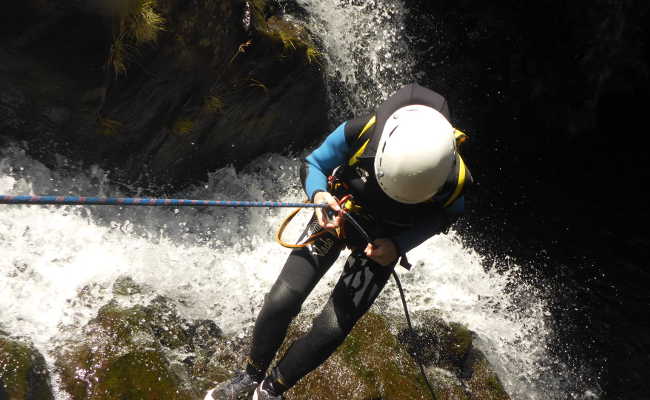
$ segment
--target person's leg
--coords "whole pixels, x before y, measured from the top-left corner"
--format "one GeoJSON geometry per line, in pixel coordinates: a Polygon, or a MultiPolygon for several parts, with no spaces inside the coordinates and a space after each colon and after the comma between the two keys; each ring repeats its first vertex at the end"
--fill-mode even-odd
{"type": "MultiPolygon", "coordinates": [[[[264,304],[257,318],[253,333],[253,342],[244,371],[237,372],[230,380],[221,383],[213,389],[209,390],[205,398],[207,400],[228,400],[235,399],[243,394],[252,392],[264,377],[271,361],[284,339],[289,324],[300,310],[302,304],[316,284],[337,258],[344,245],[338,238],[331,234],[320,236],[313,244],[306,247],[293,250],[290,254],[278,278],[265,298],[264,304]]],[[[322,229],[313,217],[300,238],[301,241],[322,229]]]]}
{"type": "MultiPolygon", "coordinates": [[[[283,341],[289,324],[298,313],[304,301],[324,274],[336,260],[344,244],[331,233],[318,238],[315,242],[307,247],[295,249],[291,252],[278,278],[265,298],[264,304],[257,318],[253,333],[253,340],[248,362],[247,371],[263,377],[269,365],[283,341]]],[[[300,240],[322,230],[313,217],[300,240]]]]}
{"type": "Polygon", "coordinates": [[[329,357],[344,340],[360,317],[369,309],[385,285],[395,265],[382,266],[369,259],[361,251],[355,251],[348,259],[343,272],[330,298],[322,311],[314,320],[311,330],[305,335],[295,341],[273,371],[271,378],[274,382],[277,392],[283,392],[294,385],[298,380],[317,367],[329,357]]]}

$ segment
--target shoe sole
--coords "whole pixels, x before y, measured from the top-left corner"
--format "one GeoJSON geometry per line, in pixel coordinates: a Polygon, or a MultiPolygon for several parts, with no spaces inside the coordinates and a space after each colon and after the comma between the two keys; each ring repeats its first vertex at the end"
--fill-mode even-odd
{"type": "Polygon", "coordinates": [[[212,394],[215,390],[216,389],[212,389],[208,391],[204,399],[205,400],[214,400],[212,396],[212,394]]]}
{"type": "MultiPolygon", "coordinates": [[[[236,395],[226,395],[227,400],[234,400],[242,398],[247,398],[254,392],[256,388],[254,386],[253,388],[244,392],[239,393],[236,395]]],[[[211,395],[219,388],[218,386],[214,388],[209,390],[206,394],[205,398],[202,400],[215,400],[215,398],[211,395]]]]}

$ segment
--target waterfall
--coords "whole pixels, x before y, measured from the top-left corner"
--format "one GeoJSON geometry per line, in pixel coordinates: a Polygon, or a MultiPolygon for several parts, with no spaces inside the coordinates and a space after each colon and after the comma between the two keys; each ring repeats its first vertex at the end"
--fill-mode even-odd
{"type": "Polygon", "coordinates": [[[323,46],[332,106],[331,117],[337,118],[350,113],[370,112],[379,101],[386,98],[404,84],[412,82],[414,78],[413,71],[415,62],[406,45],[404,23],[405,9],[401,1],[363,0],[296,0],[308,13],[306,24],[319,38],[323,46]]]}
{"type": "MultiPolygon", "coordinates": [[[[30,338],[51,364],[50,351],[65,338],[74,337],[109,299],[114,282],[123,275],[150,289],[137,300],[146,303],[150,296],[163,295],[176,301],[184,317],[214,319],[228,335],[250,330],[265,295],[277,276],[289,251],[275,244],[273,234],[288,211],[280,209],[171,208],[78,206],[0,206],[0,328],[13,334],[30,338]]],[[[513,399],[589,398],[589,391],[572,392],[575,366],[562,365],[549,354],[548,345],[554,337],[545,294],[518,277],[518,267],[503,259],[499,268],[486,264],[481,254],[464,244],[463,238],[453,231],[435,236],[408,254],[414,270],[401,273],[411,311],[438,309],[446,320],[463,323],[478,335],[478,346],[483,350],[513,399]]],[[[334,118],[342,119],[354,112],[367,112],[401,85],[413,81],[413,57],[409,52],[403,26],[404,6],[399,0],[296,0],[307,12],[306,22],[319,37],[324,48],[334,118]]],[[[173,197],[231,200],[301,201],[304,196],[298,182],[299,159],[268,153],[238,172],[229,167],[211,173],[207,181],[177,194],[173,197]]],[[[13,146],[0,151],[0,193],[17,195],[38,194],[121,196],[122,192],[99,167],[81,170],[61,159],[60,166],[51,170],[28,156],[20,146],[13,146]]],[[[308,299],[303,312],[315,314],[325,302],[340,273],[345,252],[308,299]]],[[[389,283],[374,307],[392,318],[404,318],[395,286],[389,283]]],[[[308,216],[305,211],[286,234],[296,238],[308,216]]],[[[67,394],[57,390],[57,399],[67,399],[67,394]]]]}

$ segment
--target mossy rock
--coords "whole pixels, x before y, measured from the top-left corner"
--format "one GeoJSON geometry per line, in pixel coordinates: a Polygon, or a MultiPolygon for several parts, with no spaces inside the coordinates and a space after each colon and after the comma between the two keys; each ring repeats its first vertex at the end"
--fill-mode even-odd
{"type": "Polygon", "coordinates": [[[409,330],[404,327],[398,336],[400,340],[407,348],[410,354],[418,355],[420,361],[426,366],[427,374],[435,388],[438,399],[496,399],[501,400],[509,398],[501,382],[482,352],[473,345],[475,334],[464,326],[454,322],[448,323],[433,312],[421,313],[417,318],[422,323],[415,328],[415,338],[411,335],[409,330]]]}
{"type": "Polygon", "coordinates": [[[183,328],[185,322],[178,317],[173,307],[163,298],[158,298],[148,306],[121,307],[114,300],[100,309],[96,317],[83,328],[83,339],[68,343],[58,349],[56,365],[61,377],[62,387],[75,399],[101,400],[121,398],[178,399],[178,400],[195,398],[196,394],[187,381],[183,367],[178,368],[178,364],[166,357],[167,352],[181,347],[185,350],[191,348],[191,340],[183,328]]]}
{"type": "Polygon", "coordinates": [[[199,392],[203,392],[219,383],[231,378],[236,370],[241,369],[245,362],[245,358],[248,353],[249,345],[248,339],[236,338],[218,338],[211,346],[206,346],[202,349],[196,349],[194,358],[188,363],[189,367],[189,373],[192,384],[199,392]]]}
{"type": "Polygon", "coordinates": [[[0,336],[0,399],[21,400],[48,400],[53,399],[53,395],[49,382],[49,373],[44,359],[42,355],[30,345],[18,341],[12,340],[5,336],[0,336]]]}
{"type": "MultiPolygon", "coordinates": [[[[0,101],[0,136],[29,141],[31,153],[48,166],[56,166],[56,153],[111,170],[117,165],[121,181],[139,180],[141,175],[163,187],[168,184],[182,186],[205,180],[206,173],[228,165],[242,167],[262,154],[269,152],[295,153],[319,140],[328,130],[328,93],[319,54],[306,27],[284,15],[278,2],[267,0],[198,0],[190,2],[183,0],[128,1],[136,6],[127,18],[112,12],[103,13],[89,4],[115,6],[112,0],[90,1],[87,7],[60,7],[60,14],[40,23],[38,18],[24,18],[27,25],[9,36],[22,43],[14,52],[0,55],[4,62],[0,101]],[[56,48],[60,41],[68,43],[64,53],[41,50],[56,48]],[[57,68],[44,68],[69,58],[75,61],[57,68]],[[98,51],[82,52],[67,50],[91,47],[98,51]],[[72,29],[66,21],[86,21],[72,29]]],[[[38,12],[36,5],[24,6],[26,17],[38,12]]]]}
{"type": "MultiPolygon", "coordinates": [[[[417,338],[410,338],[403,329],[399,335],[392,334],[387,319],[377,314],[368,313],[357,324],[345,341],[327,361],[300,381],[286,394],[286,398],[292,400],[317,398],[322,399],[430,399],[431,395],[417,365],[415,357],[416,353],[425,366],[426,374],[438,400],[510,399],[498,378],[481,352],[472,346],[474,334],[461,324],[447,323],[432,313],[426,316],[424,326],[416,329],[417,338]]],[[[288,337],[278,354],[284,354],[290,343],[307,330],[309,324],[302,320],[291,325],[288,337]]]]}
{"type": "Polygon", "coordinates": [[[261,32],[269,37],[281,50],[279,54],[285,57],[292,52],[303,56],[303,62],[309,63],[314,62],[320,62],[320,54],[315,43],[312,39],[307,29],[303,26],[297,23],[276,16],[272,16],[266,20],[265,29],[261,32]]]}
{"type": "Polygon", "coordinates": [[[472,395],[472,399],[477,400],[506,400],[511,399],[505,391],[502,383],[483,354],[478,349],[472,349],[467,357],[465,366],[466,384],[472,395]]]}
{"type": "Polygon", "coordinates": [[[142,294],[143,290],[142,286],[136,283],[130,276],[124,276],[119,278],[114,282],[112,292],[114,295],[129,296],[136,294],[142,294]]]}
{"type": "MultiPolygon", "coordinates": [[[[429,399],[430,395],[419,373],[417,365],[400,344],[396,337],[389,331],[387,321],[377,314],[367,313],[357,324],[345,341],[325,363],[304,378],[286,394],[286,399],[360,399],[429,399]]],[[[290,335],[295,336],[303,330],[294,326],[290,335]]]]}
{"type": "Polygon", "coordinates": [[[417,355],[426,366],[433,366],[451,371],[458,375],[463,369],[465,360],[472,348],[474,334],[460,323],[447,323],[432,312],[418,318],[423,322],[415,328],[415,338],[405,326],[398,336],[401,342],[407,346],[409,353],[417,355]]]}

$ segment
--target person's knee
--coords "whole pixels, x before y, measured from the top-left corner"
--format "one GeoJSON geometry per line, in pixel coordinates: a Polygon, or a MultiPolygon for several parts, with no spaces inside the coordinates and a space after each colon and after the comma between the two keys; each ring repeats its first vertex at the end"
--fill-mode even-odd
{"type": "Polygon", "coordinates": [[[343,316],[337,314],[335,309],[331,303],[328,303],[322,312],[314,321],[313,326],[314,334],[318,336],[320,341],[329,346],[338,347],[344,340],[351,330],[353,324],[343,316]]]}
{"type": "Polygon", "coordinates": [[[278,280],[273,286],[270,292],[265,297],[263,308],[263,312],[268,315],[272,315],[276,318],[288,319],[291,320],[299,313],[305,297],[302,293],[291,288],[288,284],[281,280],[278,280]]]}

